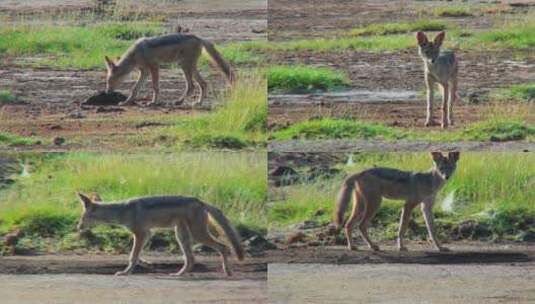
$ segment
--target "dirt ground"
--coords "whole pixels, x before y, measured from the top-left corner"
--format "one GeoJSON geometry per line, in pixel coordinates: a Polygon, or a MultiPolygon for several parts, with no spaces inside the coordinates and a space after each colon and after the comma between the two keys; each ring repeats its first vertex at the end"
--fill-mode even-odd
{"type": "Polygon", "coordinates": [[[181,266],[178,256],[149,256],[145,259],[155,264],[148,268],[138,267],[133,275],[126,277],[116,277],[112,275],[126,266],[127,256],[84,255],[80,256],[70,255],[47,255],[43,256],[16,256],[0,258],[0,295],[3,303],[166,303],[170,301],[184,303],[267,303],[267,266],[265,258],[250,258],[242,262],[231,261],[231,268],[234,272],[232,277],[227,278],[222,271],[219,259],[215,257],[196,257],[196,264],[192,274],[180,278],[168,276],[168,273],[176,272],[181,266]]]}
{"type": "MultiPolygon", "coordinates": [[[[3,106],[0,110],[0,131],[6,131],[25,136],[35,136],[46,139],[61,137],[66,138],[66,144],[60,147],[41,145],[29,148],[37,150],[106,149],[123,149],[136,145],[135,139],[165,124],[177,116],[194,116],[210,110],[217,106],[219,99],[215,97],[228,85],[219,72],[211,67],[200,72],[209,84],[209,95],[200,106],[192,106],[195,96],[178,107],[159,107],[155,108],[133,107],[113,107],[104,109],[99,107],[80,107],[80,103],[105,88],[105,70],[104,61],[101,70],[71,70],[63,71],[44,68],[25,68],[20,65],[21,58],[3,58],[0,62],[0,88],[8,88],[17,98],[17,103],[3,106]]],[[[133,1],[133,10],[164,17],[170,30],[177,24],[190,29],[194,34],[218,44],[229,42],[237,42],[258,39],[266,39],[267,16],[267,2],[259,0],[244,2],[232,0],[214,2],[213,1],[166,1],[156,4],[152,1],[133,1]]],[[[34,1],[9,1],[0,1],[0,13],[15,17],[3,21],[6,25],[21,19],[17,15],[32,15],[45,12],[64,14],[89,10],[94,6],[94,1],[50,1],[46,0],[34,1]]],[[[185,82],[181,71],[176,68],[165,68],[162,73],[160,84],[160,101],[170,103],[176,101],[184,90],[185,82]]],[[[133,85],[136,76],[134,72],[118,90],[127,95],[133,85]]],[[[142,103],[150,101],[150,86],[147,82],[139,95],[142,103]]],[[[26,18],[32,22],[50,22],[35,18],[26,18]]],[[[237,70],[244,68],[238,65],[237,70]]]]}
{"type": "MultiPolygon", "coordinates": [[[[305,51],[277,53],[272,61],[278,64],[299,64],[327,67],[344,72],[352,82],[348,96],[337,97],[327,94],[287,95],[272,93],[269,97],[269,127],[273,129],[312,118],[323,117],[352,118],[382,123],[391,126],[409,128],[423,128],[425,117],[425,105],[423,65],[418,55],[415,41],[414,49],[391,52],[376,53],[350,50],[316,53],[305,51]],[[373,96],[362,96],[364,91],[373,96]],[[408,92],[412,98],[403,98],[408,92]]],[[[435,18],[421,14],[437,6],[445,6],[445,2],[433,1],[313,1],[295,3],[287,0],[275,0],[270,3],[269,25],[270,31],[269,40],[276,41],[307,38],[332,38],[337,32],[376,23],[412,21],[421,18],[435,18]]],[[[472,104],[467,102],[496,88],[535,81],[535,55],[527,50],[515,52],[503,51],[475,51],[462,49],[455,52],[460,61],[459,92],[461,100],[454,108],[456,123],[453,129],[463,127],[471,123],[485,119],[494,114],[501,112],[501,108],[487,103],[472,104]]],[[[519,5],[511,6],[512,12],[504,15],[488,14],[477,14],[472,17],[438,19],[472,30],[489,29],[496,20],[522,20],[526,11],[534,8],[532,2],[524,1],[526,6],[519,5]]],[[[529,105],[518,111],[535,113],[535,105],[529,105]]],[[[490,1],[468,1],[476,5],[490,5],[490,1]]],[[[535,123],[535,114],[526,116],[529,123],[535,123]]],[[[436,98],[435,117],[439,117],[438,106],[439,98],[436,98]]],[[[519,1],[501,1],[504,7],[509,7],[506,3],[519,1]]]]}

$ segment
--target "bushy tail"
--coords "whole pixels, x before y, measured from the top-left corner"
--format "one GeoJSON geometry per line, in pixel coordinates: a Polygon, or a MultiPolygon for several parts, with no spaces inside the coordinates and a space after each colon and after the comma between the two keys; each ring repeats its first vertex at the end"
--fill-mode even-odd
{"type": "Polygon", "coordinates": [[[225,235],[230,242],[233,249],[237,257],[240,261],[244,259],[244,251],[242,246],[240,242],[240,238],[238,234],[229,221],[224,215],[221,210],[209,205],[206,205],[206,210],[207,210],[211,220],[213,220],[223,231],[225,235]]]}
{"type": "Polygon", "coordinates": [[[335,219],[335,225],[336,229],[341,229],[345,222],[344,217],[345,212],[350,201],[356,184],[354,178],[349,177],[345,179],[340,190],[339,191],[336,203],[336,208],[334,217],[335,219]]]}
{"type": "Polygon", "coordinates": [[[212,43],[201,39],[204,48],[207,52],[224,74],[230,83],[234,82],[235,78],[235,74],[232,69],[232,68],[228,62],[224,59],[218,51],[217,51],[212,43]]]}

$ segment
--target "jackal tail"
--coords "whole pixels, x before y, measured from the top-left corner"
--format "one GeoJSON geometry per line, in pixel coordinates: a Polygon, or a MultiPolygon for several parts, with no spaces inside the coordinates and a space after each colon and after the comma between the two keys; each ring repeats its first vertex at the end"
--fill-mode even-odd
{"type": "MultiPolygon", "coordinates": [[[[347,178],[343,183],[337,197],[335,215],[335,226],[337,230],[341,229],[345,223],[345,219],[344,215],[351,200],[353,192],[357,192],[355,197],[362,197],[360,188],[357,181],[353,178],[347,178]]],[[[355,200],[353,200],[353,204],[359,203],[355,200]]],[[[366,208],[368,206],[363,206],[366,208]]]]}
{"type": "Polygon", "coordinates": [[[216,49],[212,43],[208,41],[200,39],[204,48],[210,56],[215,63],[224,74],[230,83],[234,82],[235,78],[235,74],[230,65],[222,56],[216,49]]]}
{"type": "Polygon", "coordinates": [[[222,211],[212,206],[206,205],[206,209],[209,215],[210,220],[215,223],[218,227],[222,229],[226,237],[230,242],[234,252],[240,261],[244,259],[244,251],[242,246],[240,242],[240,238],[238,234],[229,221],[224,215],[222,211]]]}

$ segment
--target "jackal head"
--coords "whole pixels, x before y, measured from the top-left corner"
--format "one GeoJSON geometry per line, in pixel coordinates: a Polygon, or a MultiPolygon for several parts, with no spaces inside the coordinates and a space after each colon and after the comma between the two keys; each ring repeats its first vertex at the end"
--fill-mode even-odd
{"type": "Polygon", "coordinates": [[[448,180],[453,174],[456,168],[457,162],[460,156],[460,152],[449,152],[447,157],[440,152],[430,152],[434,163],[434,169],[443,179],[448,180]]]}
{"type": "Polygon", "coordinates": [[[422,32],[417,32],[416,37],[419,47],[419,53],[422,58],[427,61],[434,63],[438,57],[440,53],[440,48],[442,44],[445,37],[445,31],[441,31],[435,38],[432,42],[428,40],[427,36],[422,32]]]}
{"type": "Polygon", "coordinates": [[[80,231],[86,230],[96,223],[96,218],[95,213],[96,205],[91,198],[81,193],[76,193],[83,207],[83,209],[77,228],[80,231]]]}
{"type": "Polygon", "coordinates": [[[108,56],[105,56],[105,61],[107,69],[106,84],[106,93],[108,94],[114,91],[119,85],[122,81],[125,75],[124,74],[120,72],[119,68],[116,63],[111,60],[108,56]]]}

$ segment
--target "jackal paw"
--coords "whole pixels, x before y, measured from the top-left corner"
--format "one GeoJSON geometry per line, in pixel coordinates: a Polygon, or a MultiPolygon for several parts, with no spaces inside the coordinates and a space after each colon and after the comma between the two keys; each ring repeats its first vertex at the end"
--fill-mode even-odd
{"type": "Polygon", "coordinates": [[[437,123],[433,120],[427,120],[425,123],[425,127],[435,126],[437,123]]]}
{"type": "Polygon", "coordinates": [[[347,249],[350,251],[355,251],[359,250],[357,248],[357,246],[353,245],[347,245],[347,249]]]}
{"type": "Polygon", "coordinates": [[[114,274],[116,276],[125,276],[130,274],[130,272],[126,271],[119,271],[114,274]]]}
{"type": "Polygon", "coordinates": [[[122,106],[134,106],[138,104],[132,99],[128,99],[123,102],[121,102],[117,105],[122,106]]]}

